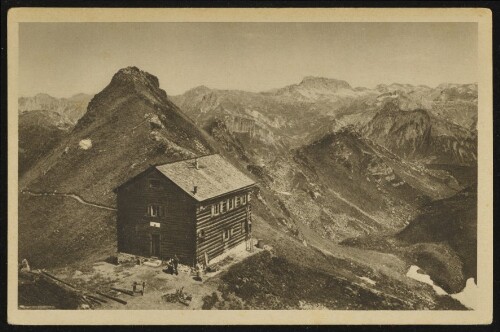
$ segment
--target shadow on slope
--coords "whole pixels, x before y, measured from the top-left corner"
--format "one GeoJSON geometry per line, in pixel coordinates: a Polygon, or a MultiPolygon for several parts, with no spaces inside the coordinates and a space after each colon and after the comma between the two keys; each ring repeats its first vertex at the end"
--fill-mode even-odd
{"type": "Polygon", "coordinates": [[[375,250],[395,253],[421,268],[440,286],[449,293],[456,293],[461,291],[465,286],[467,278],[477,278],[477,200],[476,187],[472,186],[451,197],[431,202],[421,212],[405,229],[394,235],[387,236],[358,238],[345,240],[343,244],[375,250]]]}

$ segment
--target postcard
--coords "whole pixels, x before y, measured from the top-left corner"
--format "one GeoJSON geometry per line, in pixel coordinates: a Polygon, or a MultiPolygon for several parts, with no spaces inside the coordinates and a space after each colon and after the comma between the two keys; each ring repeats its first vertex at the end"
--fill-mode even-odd
{"type": "Polygon", "coordinates": [[[8,321],[12,324],[44,325],[261,324],[485,324],[492,322],[493,280],[492,15],[488,9],[276,9],[13,8],[8,12],[8,286],[8,321]]]}

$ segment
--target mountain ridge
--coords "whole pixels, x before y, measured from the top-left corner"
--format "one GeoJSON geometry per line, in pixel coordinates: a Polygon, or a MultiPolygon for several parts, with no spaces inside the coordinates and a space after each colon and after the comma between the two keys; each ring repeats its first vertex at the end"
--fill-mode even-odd
{"type": "MultiPolygon", "coordinates": [[[[42,193],[49,192],[76,194],[84,200],[110,206],[115,204],[114,188],[148,167],[150,163],[163,163],[215,152],[208,136],[199,129],[170,101],[153,78],[132,68],[120,72],[101,93],[96,94],[88,106],[89,110],[69,132],[69,133],[19,178],[19,189],[42,193]]],[[[56,265],[66,264],[76,257],[90,258],[108,251],[115,246],[114,220],[116,216],[109,210],[94,211],[89,207],[79,207],[78,203],[64,197],[34,196],[24,195],[21,191],[20,197],[19,234],[20,241],[19,254],[40,267],[48,263],[56,265]],[[38,253],[44,253],[44,258],[38,253]]]]}

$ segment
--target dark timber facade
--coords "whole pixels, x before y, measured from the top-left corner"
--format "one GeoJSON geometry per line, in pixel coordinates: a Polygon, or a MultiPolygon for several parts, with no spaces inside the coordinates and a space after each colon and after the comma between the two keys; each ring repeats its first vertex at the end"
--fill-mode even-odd
{"type": "Polygon", "coordinates": [[[174,163],[151,167],[115,189],[117,196],[117,227],[118,251],[135,255],[167,259],[177,255],[182,263],[189,265],[205,261],[205,254],[210,260],[245,240],[251,230],[251,194],[255,183],[217,154],[193,159],[174,163]]]}

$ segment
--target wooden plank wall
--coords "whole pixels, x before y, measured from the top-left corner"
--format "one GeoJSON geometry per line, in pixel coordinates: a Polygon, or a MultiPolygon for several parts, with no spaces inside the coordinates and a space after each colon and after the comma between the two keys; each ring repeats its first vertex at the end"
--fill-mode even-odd
{"type": "Polygon", "coordinates": [[[197,212],[196,216],[197,222],[197,232],[203,230],[205,234],[203,239],[197,238],[197,258],[198,262],[204,262],[204,256],[206,252],[210,260],[241,243],[245,241],[246,233],[245,224],[251,217],[251,206],[249,202],[230,211],[211,217],[211,204],[218,203],[223,200],[229,198],[239,195],[243,195],[248,193],[248,191],[243,191],[230,195],[226,196],[212,202],[203,204],[205,209],[197,212]],[[223,232],[226,228],[232,230],[231,237],[227,240],[223,240],[223,232]]]}
{"type": "Polygon", "coordinates": [[[168,259],[176,254],[183,264],[192,265],[195,259],[196,232],[195,227],[195,201],[169,180],[162,175],[155,169],[151,169],[118,190],[117,200],[118,210],[117,224],[118,234],[118,251],[149,257],[151,253],[151,234],[159,232],[161,239],[161,259],[168,259]],[[165,212],[163,216],[157,217],[148,217],[147,210],[149,204],[157,204],[162,206],[165,212]],[[152,177],[161,180],[161,188],[149,188],[149,181],[152,177]],[[161,223],[160,228],[150,226],[151,221],[161,223]]]}

